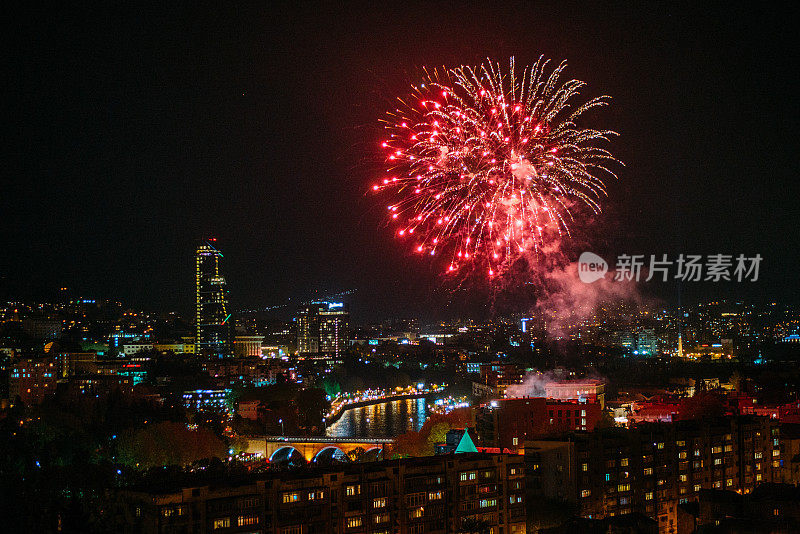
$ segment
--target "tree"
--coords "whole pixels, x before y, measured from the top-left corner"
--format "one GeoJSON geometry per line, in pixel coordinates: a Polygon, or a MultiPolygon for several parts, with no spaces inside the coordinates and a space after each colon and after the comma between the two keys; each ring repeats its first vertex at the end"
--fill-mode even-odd
{"type": "Polygon", "coordinates": [[[431,414],[419,432],[409,431],[397,437],[393,449],[395,455],[404,456],[429,456],[435,453],[435,444],[445,441],[447,432],[452,429],[471,427],[471,415],[469,409],[458,409],[446,414],[431,414]]]}
{"type": "Polygon", "coordinates": [[[437,443],[441,443],[446,441],[446,436],[449,430],[451,430],[451,425],[447,422],[442,421],[434,424],[430,429],[427,440],[430,450],[433,451],[437,443]]]}
{"type": "Polygon", "coordinates": [[[313,428],[322,426],[322,420],[324,412],[329,408],[330,404],[326,397],[325,390],[318,388],[307,388],[297,392],[296,397],[296,402],[298,410],[299,422],[302,427],[314,429],[313,428]]]}
{"type": "Polygon", "coordinates": [[[351,462],[360,463],[364,461],[365,459],[366,450],[361,447],[357,447],[346,453],[351,462]]]}
{"type": "Polygon", "coordinates": [[[201,459],[227,456],[227,447],[214,433],[207,429],[189,430],[184,423],[162,422],[126,432],[120,437],[118,445],[118,460],[124,464],[142,469],[159,466],[172,465],[184,466],[201,459]]]}

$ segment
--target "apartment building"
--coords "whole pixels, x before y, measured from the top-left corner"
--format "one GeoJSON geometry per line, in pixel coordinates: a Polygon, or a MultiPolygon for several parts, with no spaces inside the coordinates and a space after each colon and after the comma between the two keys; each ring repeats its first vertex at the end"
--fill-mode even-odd
{"type": "Polygon", "coordinates": [[[467,453],[337,466],[329,468],[313,468],[254,475],[247,480],[233,481],[218,481],[214,484],[175,488],[150,488],[137,491],[125,490],[119,493],[114,515],[121,533],[178,533],[351,534],[440,534],[461,532],[465,524],[483,523],[494,534],[524,534],[526,529],[523,457],[518,455],[467,453]]]}

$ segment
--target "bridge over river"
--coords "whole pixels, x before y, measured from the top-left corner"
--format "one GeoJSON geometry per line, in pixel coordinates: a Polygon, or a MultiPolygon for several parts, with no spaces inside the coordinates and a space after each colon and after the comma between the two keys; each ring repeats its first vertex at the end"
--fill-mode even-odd
{"type": "Polygon", "coordinates": [[[247,444],[244,452],[260,454],[271,462],[289,461],[298,454],[302,456],[306,462],[313,462],[322,458],[334,457],[339,458],[348,453],[359,448],[366,451],[367,456],[375,459],[393,444],[394,440],[390,438],[346,438],[302,436],[298,437],[286,436],[246,436],[247,444]]]}

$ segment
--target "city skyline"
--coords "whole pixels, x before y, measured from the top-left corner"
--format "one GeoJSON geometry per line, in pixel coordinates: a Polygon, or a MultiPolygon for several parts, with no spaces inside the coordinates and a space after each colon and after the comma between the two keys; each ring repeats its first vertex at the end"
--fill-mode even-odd
{"type": "Polygon", "coordinates": [[[0,209],[0,518],[3,532],[170,534],[555,534],[627,532],[631,534],[800,533],[800,249],[792,240],[800,223],[794,24],[782,5],[680,2],[567,2],[300,3],[16,6],[7,26],[4,170],[0,209]]]}
{"type": "MultiPolygon", "coordinates": [[[[134,306],[189,311],[193,299],[182,283],[192,273],[192,245],[201,235],[215,235],[224,243],[232,303],[243,310],[352,289],[364,315],[486,315],[486,291],[450,292],[432,266],[398,248],[382,222],[382,205],[364,193],[377,176],[380,129],[376,123],[390,99],[420,78],[422,65],[453,65],[515,55],[522,64],[541,54],[569,61],[570,71],[599,93],[613,95],[613,106],[603,118],[622,134],[615,146],[626,165],[618,182],[609,183],[609,204],[584,248],[602,254],[762,254],[762,279],[754,284],[698,284],[681,289],[686,303],[723,294],[749,300],[799,301],[793,268],[800,263],[797,248],[784,246],[796,222],[791,143],[780,143],[797,117],[791,106],[792,71],[782,50],[791,37],[778,13],[754,9],[741,16],[686,4],[682,6],[591,8],[472,8],[435,14],[413,4],[398,12],[280,9],[267,21],[259,11],[220,14],[168,8],[132,13],[117,10],[51,14],[64,22],[53,32],[40,32],[42,19],[31,13],[14,33],[18,76],[12,78],[14,143],[9,168],[18,176],[0,202],[9,223],[0,230],[0,244],[9,252],[0,262],[0,295],[4,300],[49,297],[66,285],[80,294],[118,298],[134,306]],[[90,52],[98,45],[118,53],[108,57],[90,52]],[[49,68],[78,57],[73,69],[49,68]],[[145,44],[160,54],[138,54],[145,44]],[[49,214],[40,218],[28,205],[49,214]],[[63,99],[47,97],[63,89],[63,99]]],[[[677,287],[661,285],[646,289],[669,304],[677,303],[677,287]]]]}

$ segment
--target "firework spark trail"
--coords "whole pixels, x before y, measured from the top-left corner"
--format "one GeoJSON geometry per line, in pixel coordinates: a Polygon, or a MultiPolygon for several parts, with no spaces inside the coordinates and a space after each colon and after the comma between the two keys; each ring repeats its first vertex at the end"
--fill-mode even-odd
{"type": "Polygon", "coordinates": [[[411,242],[414,252],[435,255],[444,254],[447,260],[446,273],[476,269],[492,277],[502,273],[524,254],[546,250],[545,244],[571,234],[569,225],[584,208],[595,214],[600,213],[600,200],[607,193],[601,176],[616,176],[609,166],[619,162],[605,149],[597,146],[617,133],[580,127],[575,122],[588,109],[606,105],[610,97],[601,96],[574,107],[584,83],[575,79],[559,83],[566,62],[548,72],[549,61],[541,58],[517,77],[513,57],[505,74],[497,63],[489,61],[477,67],[462,66],[444,71],[426,71],[426,82],[414,87],[410,100],[399,99],[399,106],[385,121],[389,136],[382,144],[388,166],[386,177],[371,189],[394,193],[388,209],[391,220],[397,224],[397,236],[411,242]]]}

